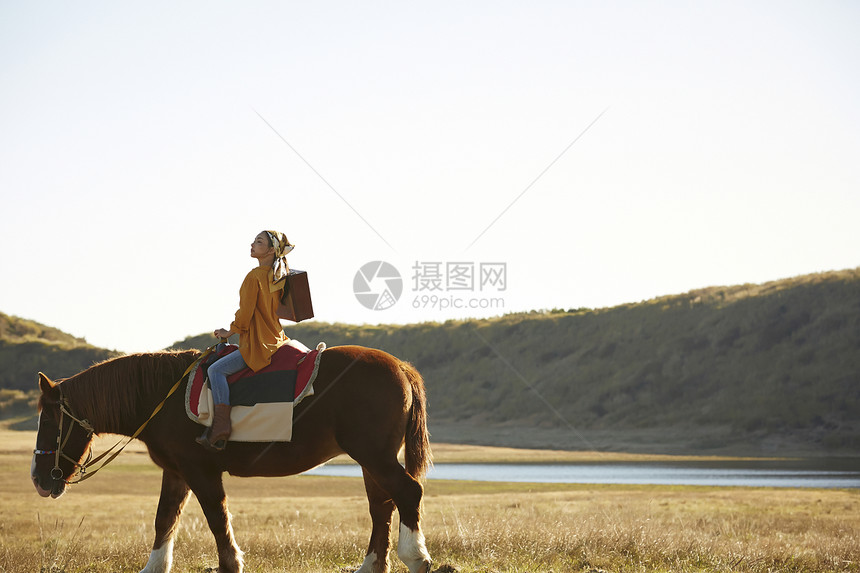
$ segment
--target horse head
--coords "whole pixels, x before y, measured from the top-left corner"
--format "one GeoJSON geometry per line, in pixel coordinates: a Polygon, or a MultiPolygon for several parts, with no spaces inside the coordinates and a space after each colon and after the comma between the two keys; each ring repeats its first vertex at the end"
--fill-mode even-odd
{"type": "Polygon", "coordinates": [[[82,465],[83,458],[89,452],[93,434],[92,429],[85,420],[80,420],[75,417],[63,396],[61,381],[54,383],[46,375],[39,373],[40,378],[39,383],[42,393],[39,402],[39,423],[35,449],[31,466],[31,477],[38,493],[43,497],[59,498],[64,492],[68,481],[82,465]]]}

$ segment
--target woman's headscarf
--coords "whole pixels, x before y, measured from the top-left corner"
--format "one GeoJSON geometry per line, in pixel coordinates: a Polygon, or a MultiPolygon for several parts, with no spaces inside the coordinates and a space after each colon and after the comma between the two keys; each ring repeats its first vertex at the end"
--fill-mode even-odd
{"type": "Polygon", "coordinates": [[[274,292],[284,287],[283,282],[289,272],[289,268],[285,257],[294,249],[294,245],[290,244],[287,238],[283,233],[272,230],[265,230],[275,250],[275,256],[270,274],[270,291],[274,292]]]}

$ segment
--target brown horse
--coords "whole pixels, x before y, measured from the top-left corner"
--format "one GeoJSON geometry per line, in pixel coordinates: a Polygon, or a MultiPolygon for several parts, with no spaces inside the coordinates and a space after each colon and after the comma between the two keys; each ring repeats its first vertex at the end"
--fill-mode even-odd
{"type": "MultiPolygon", "coordinates": [[[[168,573],[172,564],[173,540],[181,512],[192,491],[199,501],[217,545],[220,573],[242,572],[243,556],[234,538],[222,481],[223,471],[238,476],[281,476],[302,473],[344,452],[361,465],[372,521],[372,532],[366,556],[358,572],[386,573],[389,568],[389,539],[393,510],[397,507],[401,522],[397,553],[412,573],[428,573],[431,563],[420,524],[420,507],[423,491],[420,481],[430,462],[423,379],[412,366],[382,351],[358,346],[343,346],[327,349],[321,357],[314,395],[305,399],[295,409],[292,441],[268,443],[230,442],[222,453],[209,453],[194,441],[202,428],[187,417],[183,403],[184,383],[164,404],[139,435],[154,462],[163,469],[161,493],[155,519],[155,538],[150,557],[142,573],[168,573]],[[397,460],[398,451],[405,446],[405,469],[397,460]]],[[[109,360],[56,384],[40,373],[39,427],[31,472],[36,489],[44,497],[60,497],[83,465],[94,433],[110,433],[133,436],[199,355],[196,351],[128,355],[109,360]]]]}

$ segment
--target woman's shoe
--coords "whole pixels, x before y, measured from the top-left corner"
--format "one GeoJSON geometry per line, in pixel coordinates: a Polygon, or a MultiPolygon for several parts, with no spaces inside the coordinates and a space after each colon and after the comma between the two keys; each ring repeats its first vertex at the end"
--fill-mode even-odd
{"type": "Polygon", "coordinates": [[[219,452],[224,450],[231,433],[232,429],[230,417],[231,409],[231,405],[218,404],[214,404],[214,417],[212,426],[206,429],[202,435],[195,440],[207,450],[213,452],[219,452]]]}

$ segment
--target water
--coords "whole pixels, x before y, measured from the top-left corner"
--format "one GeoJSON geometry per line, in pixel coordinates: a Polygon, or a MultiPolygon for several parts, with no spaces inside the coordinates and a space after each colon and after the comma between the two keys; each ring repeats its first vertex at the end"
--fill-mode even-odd
{"type": "MultiPolygon", "coordinates": [[[[428,479],[546,483],[598,484],[644,484],[667,485],[732,486],[805,488],[860,488],[860,459],[842,459],[838,460],[776,460],[684,462],[642,462],[630,463],[612,462],[537,464],[436,464],[429,470],[428,479]]],[[[327,465],[306,473],[313,475],[361,477],[361,469],[355,465],[327,465]]]]}

